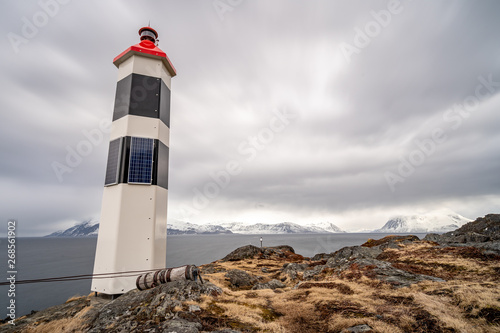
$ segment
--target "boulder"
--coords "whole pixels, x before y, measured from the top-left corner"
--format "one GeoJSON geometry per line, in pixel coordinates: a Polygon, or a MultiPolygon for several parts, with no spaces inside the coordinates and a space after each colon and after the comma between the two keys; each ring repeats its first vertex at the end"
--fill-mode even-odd
{"type": "Polygon", "coordinates": [[[425,241],[436,242],[438,243],[441,239],[441,235],[434,233],[430,233],[426,235],[423,240],[425,241]]]}
{"type": "Polygon", "coordinates": [[[359,325],[347,328],[341,331],[343,332],[340,333],[364,333],[373,332],[373,329],[369,326],[365,324],[361,325],[359,325]]]}
{"type": "Polygon", "coordinates": [[[293,281],[293,279],[297,279],[298,275],[299,272],[303,272],[310,266],[306,263],[286,263],[288,264],[284,264],[282,269],[282,273],[288,275],[293,281]]]}
{"type": "Polygon", "coordinates": [[[345,247],[335,252],[331,258],[327,262],[326,267],[336,267],[344,263],[351,261],[355,259],[364,258],[375,258],[384,251],[377,247],[375,247],[349,246],[351,247],[345,247]]]}
{"type": "Polygon", "coordinates": [[[308,280],[312,279],[316,276],[322,273],[325,268],[325,265],[318,265],[313,268],[308,270],[305,270],[303,273],[303,278],[304,280],[308,280]]]}
{"type": "Polygon", "coordinates": [[[333,256],[335,254],[331,253],[318,253],[320,254],[315,254],[311,259],[312,261],[316,261],[327,260],[333,256]]]}
{"type": "Polygon", "coordinates": [[[221,261],[236,261],[251,258],[261,253],[262,253],[262,249],[252,245],[248,245],[236,249],[223,258],[221,261]]]}
{"type": "Polygon", "coordinates": [[[398,236],[390,235],[378,240],[370,239],[360,246],[372,248],[377,247],[383,250],[387,248],[393,248],[397,249],[402,244],[407,244],[421,240],[417,236],[411,235],[398,236]]]}
{"type": "Polygon", "coordinates": [[[298,255],[295,255],[295,251],[292,247],[287,245],[283,245],[272,247],[264,247],[260,248],[252,245],[247,245],[242,247],[238,248],[227,255],[220,261],[236,261],[253,258],[256,256],[259,256],[259,258],[264,258],[268,259],[273,258],[288,258],[292,255],[302,257],[298,255]]]}
{"type": "Polygon", "coordinates": [[[255,290],[267,289],[271,289],[273,290],[279,288],[285,288],[286,286],[285,284],[278,280],[274,279],[266,283],[258,283],[255,285],[254,285],[252,289],[255,290]]]}
{"type": "Polygon", "coordinates": [[[225,276],[227,281],[229,281],[230,285],[232,288],[241,289],[250,289],[259,281],[255,277],[249,274],[244,271],[237,269],[233,269],[229,271],[228,271],[225,276]]]}
{"type": "Polygon", "coordinates": [[[279,258],[286,258],[291,259],[295,257],[298,259],[302,259],[303,257],[299,255],[296,255],[294,250],[291,246],[285,245],[279,245],[281,246],[270,247],[266,247],[262,248],[262,253],[261,257],[266,259],[279,258]]]}

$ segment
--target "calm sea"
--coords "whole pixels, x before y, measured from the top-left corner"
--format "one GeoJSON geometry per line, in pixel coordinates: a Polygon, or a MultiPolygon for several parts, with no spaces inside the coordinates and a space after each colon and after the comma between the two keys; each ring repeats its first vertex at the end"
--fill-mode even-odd
{"type": "MultiPolygon", "coordinates": [[[[16,250],[17,280],[23,280],[88,274],[92,273],[97,238],[18,238],[16,250]]],[[[238,247],[250,244],[260,246],[260,235],[180,235],[167,237],[167,267],[172,267],[188,264],[202,265],[220,259],[238,247]]],[[[90,280],[75,281],[23,284],[16,286],[16,316],[18,317],[36,310],[63,303],[69,298],[75,295],[86,295],[90,293],[90,280]]],[[[343,247],[362,244],[369,238],[379,239],[387,234],[359,234],[301,234],[279,235],[263,235],[263,246],[289,245],[293,247],[296,253],[306,256],[312,256],[317,253],[327,253],[335,251],[343,247]]],[[[7,314],[6,308],[9,300],[7,286],[0,286],[0,314],[0,318],[5,318],[7,314]]],[[[7,242],[3,238],[0,242],[3,254],[0,263],[0,272],[6,276],[0,280],[6,281],[7,275],[7,242]]],[[[421,238],[426,234],[416,234],[421,238]]]]}

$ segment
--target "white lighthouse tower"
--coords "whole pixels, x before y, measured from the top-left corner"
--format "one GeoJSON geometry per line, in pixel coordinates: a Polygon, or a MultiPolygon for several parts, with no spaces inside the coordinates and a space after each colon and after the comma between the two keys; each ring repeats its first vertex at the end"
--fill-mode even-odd
{"type": "Polygon", "coordinates": [[[142,27],[139,32],[141,42],[128,48],[114,59],[113,63],[118,69],[118,78],[112,123],[99,230],[91,290],[111,295],[121,294],[135,288],[136,276],[141,273],[132,274],[120,272],[140,271],[164,268],[166,263],[167,206],[169,149],[171,78],[177,74],[166,53],[157,47],[158,33],[150,27],[142,27]],[[103,274],[112,274],[113,278],[103,274]]]}

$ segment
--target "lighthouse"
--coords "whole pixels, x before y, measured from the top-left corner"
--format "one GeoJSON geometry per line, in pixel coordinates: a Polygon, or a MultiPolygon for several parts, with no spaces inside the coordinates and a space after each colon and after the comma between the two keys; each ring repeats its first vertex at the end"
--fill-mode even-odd
{"type": "Polygon", "coordinates": [[[171,78],[176,75],[176,71],[166,54],[157,46],[158,34],[152,27],[144,27],[139,30],[140,42],[130,47],[113,59],[113,63],[118,69],[118,75],[103,193],[99,232],[98,236],[91,290],[111,295],[122,294],[135,288],[136,277],[143,271],[164,268],[166,263],[167,206],[168,186],[170,119],[171,78]]]}

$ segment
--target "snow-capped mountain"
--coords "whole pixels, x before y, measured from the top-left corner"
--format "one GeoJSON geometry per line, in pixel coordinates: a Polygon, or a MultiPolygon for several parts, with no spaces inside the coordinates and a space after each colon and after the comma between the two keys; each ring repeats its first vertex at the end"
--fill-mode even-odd
{"type": "Polygon", "coordinates": [[[69,229],[57,231],[49,235],[44,237],[93,237],[97,236],[98,232],[99,226],[98,220],[94,219],[90,219],[77,224],[69,229]]]}
{"type": "Polygon", "coordinates": [[[373,232],[388,233],[426,233],[431,232],[442,233],[454,230],[464,225],[472,220],[462,216],[448,209],[437,210],[421,214],[395,216],[388,220],[382,228],[373,231],[373,232]]]}
{"type": "Polygon", "coordinates": [[[168,219],[167,226],[167,235],[192,234],[231,234],[232,232],[222,226],[218,225],[200,225],[175,219],[168,219]]]}
{"type": "Polygon", "coordinates": [[[301,233],[312,233],[309,229],[303,226],[296,224],[288,222],[284,222],[276,224],[266,224],[260,223],[249,225],[242,223],[235,222],[231,223],[223,223],[222,226],[227,229],[231,230],[233,233],[244,234],[278,234],[301,233]]]}
{"type": "Polygon", "coordinates": [[[303,226],[289,222],[285,222],[274,224],[266,224],[262,223],[252,224],[251,225],[240,222],[220,222],[203,225],[199,225],[169,218],[168,227],[169,234],[203,234],[220,233],[251,234],[279,234],[302,233],[322,233],[343,232],[342,230],[333,224],[328,222],[303,226]]]}
{"type": "MultiPolygon", "coordinates": [[[[239,222],[228,222],[200,225],[175,219],[169,219],[167,223],[167,235],[195,234],[230,234],[234,233],[239,234],[281,234],[304,233],[330,233],[345,232],[330,222],[324,222],[303,226],[289,222],[285,222],[274,224],[267,224],[259,223],[250,225],[239,222]]],[[[55,232],[45,237],[93,237],[97,236],[99,225],[97,220],[88,220],[74,226],[66,230],[55,232]]]]}
{"type": "Polygon", "coordinates": [[[334,224],[330,222],[318,222],[320,223],[307,224],[306,227],[310,229],[312,231],[318,233],[345,233],[345,232],[334,224]]]}
{"type": "Polygon", "coordinates": [[[233,233],[244,234],[279,234],[302,233],[323,233],[344,232],[333,224],[328,222],[308,225],[303,226],[301,225],[289,222],[285,222],[274,224],[267,224],[259,223],[250,225],[239,222],[233,222],[229,223],[221,223],[220,225],[225,228],[232,231],[233,233]]]}

